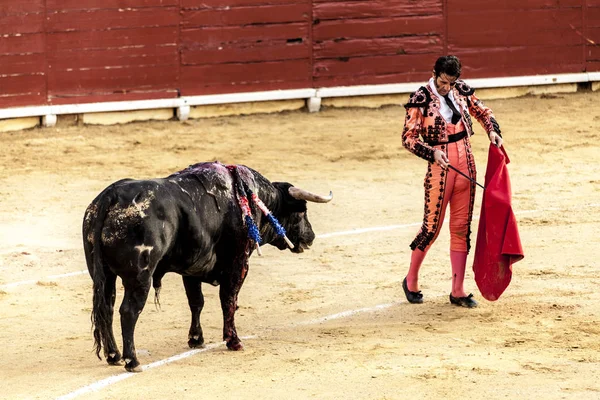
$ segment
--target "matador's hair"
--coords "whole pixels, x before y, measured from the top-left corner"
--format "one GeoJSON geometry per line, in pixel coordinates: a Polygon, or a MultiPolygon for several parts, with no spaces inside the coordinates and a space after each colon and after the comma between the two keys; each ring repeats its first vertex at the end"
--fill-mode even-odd
{"type": "Polygon", "coordinates": [[[450,55],[442,56],[437,59],[434,66],[434,70],[436,77],[443,73],[449,76],[459,78],[461,73],[461,63],[457,56],[450,55]]]}

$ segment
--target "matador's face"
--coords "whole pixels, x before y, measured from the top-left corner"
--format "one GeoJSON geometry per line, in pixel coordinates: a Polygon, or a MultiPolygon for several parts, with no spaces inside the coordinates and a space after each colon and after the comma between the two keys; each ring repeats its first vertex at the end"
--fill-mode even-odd
{"type": "Polygon", "coordinates": [[[440,95],[444,96],[450,92],[451,88],[455,86],[458,77],[450,76],[444,73],[442,73],[437,77],[434,70],[433,75],[434,82],[436,89],[440,95]]]}

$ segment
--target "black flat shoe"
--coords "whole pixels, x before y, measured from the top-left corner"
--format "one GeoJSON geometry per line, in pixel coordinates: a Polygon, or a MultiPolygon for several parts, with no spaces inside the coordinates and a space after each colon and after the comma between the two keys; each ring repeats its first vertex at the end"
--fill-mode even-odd
{"type": "Polygon", "coordinates": [[[468,296],[462,297],[455,297],[450,294],[450,303],[459,306],[469,308],[473,308],[477,307],[478,303],[473,299],[473,294],[469,294],[468,296]]]}
{"type": "Polygon", "coordinates": [[[410,291],[407,286],[407,282],[406,277],[403,281],[402,285],[406,298],[409,303],[415,304],[419,304],[423,303],[423,296],[421,292],[422,291],[414,292],[410,291]]]}

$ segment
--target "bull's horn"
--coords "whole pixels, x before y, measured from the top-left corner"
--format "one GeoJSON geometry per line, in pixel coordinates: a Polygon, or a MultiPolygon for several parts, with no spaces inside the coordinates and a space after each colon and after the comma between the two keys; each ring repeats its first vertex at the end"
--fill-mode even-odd
{"type": "Polygon", "coordinates": [[[311,202],[322,203],[326,203],[332,200],[333,196],[331,190],[329,196],[323,196],[314,194],[302,189],[292,186],[288,190],[289,194],[294,198],[300,200],[305,200],[311,202]]]}

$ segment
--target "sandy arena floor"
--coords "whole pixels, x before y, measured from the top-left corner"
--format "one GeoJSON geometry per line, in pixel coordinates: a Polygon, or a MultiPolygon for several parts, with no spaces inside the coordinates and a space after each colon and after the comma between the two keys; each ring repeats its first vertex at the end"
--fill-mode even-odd
{"type": "MultiPolygon", "coordinates": [[[[588,399],[600,397],[600,166],[600,91],[489,101],[503,129],[513,187],[513,200],[526,257],[515,265],[512,284],[497,302],[486,302],[478,292],[469,265],[466,285],[481,303],[473,311],[449,305],[450,277],[447,224],[421,270],[425,305],[408,305],[400,288],[409,260],[409,244],[417,231],[423,207],[422,181],[427,164],[402,148],[400,136],[404,114],[401,106],[378,109],[328,109],[316,114],[298,112],[175,122],[156,122],[104,127],[68,126],[0,135],[0,345],[3,354],[0,369],[0,399],[45,399],[68,395],[88,399],[243,399],[405,399],[410,397],[436,399],[503,398],[544,399],[588,399]],[[263,257],[252,256],[249,275],[242,289],[236,321],[239,335],[247,337],[243,352],[229,352],[220,344],[222,324],[217,288],[205,287],[206,304],[202,319],[208,350],[134,375],[100,361],[93,355],[90,316],[92,292],[84,261],[80,231],[84,209],[101,190],[116,179],[162,177],[196,162],[216,160],[252,166],[272,181],[283,180],[315,192],[334,192],[331,204],[309,204],[309,217],[319,237],[311,250],[300,255],[263,247],[263,257]],[[326,235],[349,230],[397,225],[393,229],[343,235],[326,235]]],[[[162,309],[156,311],[151,296],[136,328],[136,342],[141,362],[146,365],[186,352],[189,313],[180,277],[171,273],[163,280],[162,309]]],[[[481,183],[484,179],[488,142],[480,128],[473,142],[481,183]]],[[[118,321],[114,329],[120,342],[118,321]]]]}

